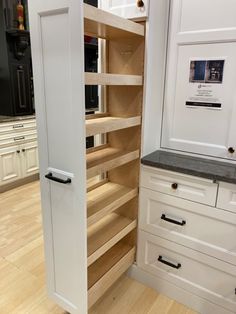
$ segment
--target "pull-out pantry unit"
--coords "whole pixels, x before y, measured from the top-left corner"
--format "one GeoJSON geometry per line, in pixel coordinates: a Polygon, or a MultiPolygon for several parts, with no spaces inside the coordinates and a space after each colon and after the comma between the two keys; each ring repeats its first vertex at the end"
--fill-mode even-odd
{"type": "Polygon", "coordinates": [[[39,143],[40,169],[48,290],[51,297],[66,310],[72,313],[85,313],[134,262],[136,253],[136,233],[138,206],[138,191],[143,89],[144,37],[144,25],[127,20],[82,3],[78,0],[30,0],[29,5],[37,120],[39,143]],[[100,47],[101,73],[84,73],[84,35],[100,38],[100,47]],[[85,98],[84,93],[85,85],[99,85],[101,109],[99,113],[85,116],[85,98]],[[85,138],[96,135],[96,146],[86,150],[85,138]]]}

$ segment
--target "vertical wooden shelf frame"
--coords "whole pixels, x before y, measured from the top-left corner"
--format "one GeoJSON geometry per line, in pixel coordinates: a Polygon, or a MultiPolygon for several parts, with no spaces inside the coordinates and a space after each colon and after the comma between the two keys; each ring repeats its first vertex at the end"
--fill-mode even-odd
{"type": "Polygon", "coordinates": [[[135,261],[138,201],[141,132],[142,118],[145,26],[116,16],[76,0],[29,0],[29,7],[37,124],[38,129],[43,221],[47,275],[47,287],[51,298],[71,314],[86,314],[88,310],[135,261]],[[102,73],[84,73],[84,35],[100,38],[102,55],[100,56],[102,73]],[[85,85],[101,85],[103,90],[101,103],[105,105],[101,113],[85,116],[85,99],[84,95],[85,85]],[[94,147],[86,150],[85,140],[87,136],[96,136],[106,139],[94,147]]]}
{"type": "Polygon", "coordinates": [[[106,134],[107,144],[87,150],[87,179],[106,172],[107,181],[87,193],[88,254],[88,303],[90,308],[113,282],[125,271],[135,258],[136,234],[138,199],[139,166],[143,86],[144,48],[144,26],[112,15],[92,7],[85,5],[85,19],[84,25],[86,33],[106,40],[105,46],[106,50],[102,59],[102,69],[108,69],[110,73],[85,73],[85,85],[106,85],[106,91],[104,101],[106,105],[106,112],[86,118],[86,135],[106,134]],[[126,237],[131,234],[127,242],[126,237]]]}

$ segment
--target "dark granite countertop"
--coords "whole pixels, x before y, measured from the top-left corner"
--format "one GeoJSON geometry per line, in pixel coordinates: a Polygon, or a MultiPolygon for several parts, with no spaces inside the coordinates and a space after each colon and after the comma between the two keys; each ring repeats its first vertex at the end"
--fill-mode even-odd
{"type": "Polygon", "coordinates": [[[12,122],[24,120],[31,119],[35,118],[35,115],[31,115],[17,116],[8,116],[0,115],[0,123],[3,123],[12,122]]]}
{"type": "Polygon", "coordinates": [[[217,181],[221,181],[236,184],[236,164],[235,164],[198,157],[189,156],[181,154],[176,154],[176,153],[157,150],[141,159],[142,164],[154,167],[172,171],[179,172],[184,174],[191,175],[208,179],[217,181]]]}

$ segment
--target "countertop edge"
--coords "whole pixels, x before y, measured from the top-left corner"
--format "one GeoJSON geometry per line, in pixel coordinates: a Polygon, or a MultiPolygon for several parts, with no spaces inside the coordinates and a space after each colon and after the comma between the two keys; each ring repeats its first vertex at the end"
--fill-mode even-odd
{"type": "Polygon", "coordinates": [[[141,159],[141,164],[155,168],[157,168],[169,171],[176,172],[188,175],[206,179],[213,181],[223,182],[231,184],[236,184],[236,179],[220,176],[216,174],[211,174],[200,171],[202,170],[197,171],[194,169],[188,169],[181,167],[177,165],[166,165],[159,162],[149,161],[145,158],[149,155],[145,156],[141,159]]]}

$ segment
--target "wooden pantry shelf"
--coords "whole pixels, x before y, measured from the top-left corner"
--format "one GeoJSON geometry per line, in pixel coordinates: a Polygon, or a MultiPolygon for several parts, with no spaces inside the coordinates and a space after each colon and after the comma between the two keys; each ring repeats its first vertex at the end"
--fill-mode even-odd
{"type": "Polygon", "coordinates": [[[84,4],[84,30],[85,34],[93,37],[97,37],[107,39],[111,39],[124,38],[138,36],[144,37],[145,29],[143,25],[134,22],[120,17],[97,8],[87,4],[84,4]]]}
{"type": "Polygon", "coordinates": [[[114,117],[110,116],[102,117],[99,114],[97,118],[96,115],[93,115],[93,118],[89,118],[89,116],[87,116],[86,125],[86,136],[92,136],[98,134],[102,134],[110,132],[136,126],[141,124],[141,116],[131,117],[114,117]]]}
{"type": "Polygon", "coordinates": [[[121,149],[110,147],[110,146],[106,144],[107,145],[102,145],[96,148],[89,149],[88,148],[86,157],[87,161],[87,177],[88,179],[92,177],[120,166],[139,158],[139,150],[131,151],[125,151],[121,149]]]}
{"type": "Polygon", "coordinates": [[[133,264],[135,256],[135,247],[132,247],[124,243],[119,242],[101,257],[93,264],[88,268],[88,302],[89,308],[97,301],[116,280],[133,264]]]}
{"type": "Polygon", "coordinates": [[[119,74],[101,73],[85,72],[85,85],[113,85],[126,86],[124,85],[133,86],[142,86],[143,82],[143,79],[141,75],[137,75],[119,74]]]}
{"type": "Polygon", "coordinates": [[[106,183],[102,185],[87,193],[87,222],[88,226],[90,226],[98,221],[108,214],[112,212],[126,203],[138,195],[138,188],[132,188],[122,185],[110,182],[106,182],[106,183]]]}
{"type": "Polygon", "coordinates": [[[88,228],[88,256],[87,263],[89,267],[93,263],[100,257],[129,233],[137,226],[137,220],[132,220],[123,216],[119,215],[115,213],[110,213],[112,214],[107,215],[99,221],[88,228]]]}

